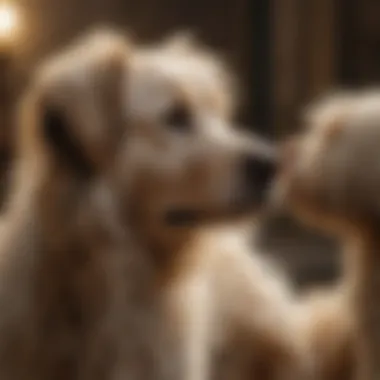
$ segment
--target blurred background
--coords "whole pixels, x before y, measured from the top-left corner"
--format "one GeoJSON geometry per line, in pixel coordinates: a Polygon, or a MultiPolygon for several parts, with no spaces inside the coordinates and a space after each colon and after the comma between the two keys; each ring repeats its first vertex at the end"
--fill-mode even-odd
{"type": "MultiPolygon", "coordinates": [[[[252,129],[277,140],[298,129],[298,111],[308,101],[337,87],[353,87],[376,84],[380,78],[380,0],[0,0],[0,181],[2,192],[6,192],[7,176],[12,160],[12,112],[14,104],[36,65],[47,55],[59,49],[79,34],[98,25],[116,26],[129,32],[137,41],[152,42],[178,30],[188,29],[195,32],[199,39],[221,53],[238,75],[242,88],[241,106],[237,117],[252,129]]],[[[299,226],[285,215],[269,221],[263,232],[262,243],[266,250],[282,260],[300,285],[333,280],[339,274],[338,255],[333,242],[299,226]]]]}

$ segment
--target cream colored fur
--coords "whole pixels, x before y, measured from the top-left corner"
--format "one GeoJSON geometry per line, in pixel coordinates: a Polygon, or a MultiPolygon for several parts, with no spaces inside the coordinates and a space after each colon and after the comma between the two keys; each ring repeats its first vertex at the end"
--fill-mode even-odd
{"type": "Polygon", "coordinates": [[[347,369],[351,378],[363,379],[377,379],[380,373],[379,360],[380,350],[379,313],[378,298],[380,273],[378,246],[379,173],[380,105],[380,93],[376,90],[360,92],[344,93],[326,99],[311,108],[307,113],[306,123],[308,127],[304,133],[288,145],[277,187],[277,195],[288,203],[296,214],[303,220],[341,239],[343,248],[343,265],[344,275],[338,289],[330,289],[327,296],[322,298],[316,312],[325,315],[330,303],[332,307],[330,320],[320,333],[323,353],[331,354],[330,338],[333,330],[339,341],[347,342],[337,350],[333,350],[329,360],[340,358],[347,354],[346,347],[351,347],[351,360],[347,361],[347,356],[343,363],[351,364],[347,369]],[[328,298],[335,300],[332,305],[328,298]]]}
{"type": "Polygon", "coordinates": [[[36,75],[24,103],[17,142],[18,148],[11,199],[7,208],[0,243],[1,266],[0,287],[0,378],[5,380],[62,379],[162,379],[205,380],[211,377],[219,379],[298,379],[309,374],[308,352],[298,334],[302,315],[287,288],[261,259],[251,256],[245,229],[239,227],[233,201],[243,190],[239,164],[246,154],[269,157],[271,149],[257,139],[250,139],[232,128],[233,90],[220,61],[206,50],[177,40],[150,47],[138,47],[114,32],[98,32],[79,41],[44,65],[36,75]],[[201,219],[195,225],[171,226],[165,222],[166,211],[179,206],[197,212],[201,219]]]}

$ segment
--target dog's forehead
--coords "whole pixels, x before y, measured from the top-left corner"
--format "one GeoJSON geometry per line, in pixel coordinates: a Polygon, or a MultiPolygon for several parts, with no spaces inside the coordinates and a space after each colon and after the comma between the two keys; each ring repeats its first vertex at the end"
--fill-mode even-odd
{"type": "Polygon", "coordinates": [[[158,115],[174,102],[179,99],[198,108],[206,109],[212,106],[214,99],[219,97],[221,92],[225,90],[219,84],[220,79],[208,62],[190,57],[166,53],[159,50],[140,51],[134,58],[129,79],[128,103],[130,111],[137,115],[151,117],[158,115]]]}
{"type": "Polygon", "coordinates": [[[136,59],[131,66],[126,85],[127,89],[127,111],[132,117],[153,119],[158,116],[173,103],[178,95],[178,88],[173,77],[154,62],[150,60],[144,60],[136,59]]]}

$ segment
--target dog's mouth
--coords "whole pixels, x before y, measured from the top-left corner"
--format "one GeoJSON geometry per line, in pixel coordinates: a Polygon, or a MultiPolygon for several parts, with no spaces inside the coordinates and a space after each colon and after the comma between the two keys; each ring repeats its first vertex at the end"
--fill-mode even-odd
{"type": "Polygon", "coordinates": [[[224,222],[228,222],[248,217],[254,216],[269,204],[272,183],[277,168],[276,163],[251,159],[247,161],[247,165],[243,166],[243,174],[237,184],[233,192],[228,195],[224,200],[215,202],[208,203],[207,201],[203,204],[180,204],[173,207],[169,207],[164,214],[165,224],[174,227],[191,227],[206,224],[224,222]]]}

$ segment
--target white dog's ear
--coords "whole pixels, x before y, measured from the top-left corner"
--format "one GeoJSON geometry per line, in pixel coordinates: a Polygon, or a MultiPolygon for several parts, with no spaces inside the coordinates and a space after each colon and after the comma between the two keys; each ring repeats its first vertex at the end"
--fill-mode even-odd
{"type": "Polygon", "coordinates": [[[165,39],[163,46],[167,50],[175,52],[184,53],[190,52],[197,48],[197,44],[196,37],[194,32],[190,30],[182,30],[172,35],[165,39]]]}

